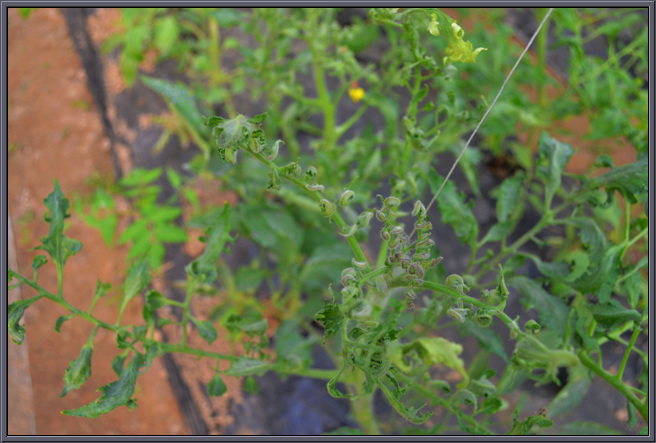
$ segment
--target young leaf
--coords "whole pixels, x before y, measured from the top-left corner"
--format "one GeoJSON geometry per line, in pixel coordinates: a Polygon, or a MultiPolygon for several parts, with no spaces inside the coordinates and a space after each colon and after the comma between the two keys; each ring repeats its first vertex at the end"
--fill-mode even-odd
{"type": "Polygon", "coordinates": [[[208,229],[206,233],[208,240],[203,254],[197,258],[184,269],[190,277],[197,277],[204,283],[211,283],[217,278],[217,272],[216,263],[223,251],[226,243],[231,240],[229,233],[231,228],[230,223],[230,206],[226,203],[222,212],[216,219],[212,226],[208,229]]]}
{"type": "Polygon", "coordinates": [[[556,190],[561,185],[561,176],[567,163],[574,152],[571,145],[557,141],[556,139],[550,137],[547,133],[543,133],[540,138],[539,143],[540,165],[537,170],[537,176],[543,179],[545,186],[545,200],[550,202],[556,190]]]}
{"type": "Polygon", "coordinates": [[[7,315],[8,321],[8,331],[11,336],[13,342],[20,345],[24,339],[25,327],[19,324],[20,320],[21,320],[25,310],[34,302],[43,297],[41,294],[25,300],[18,300],[12,303],[8,307],[8,311],[7,315]]]}
{"type": "Polygon", "coordinates": [[[201,321],[191,317],[192,322],[195,324],[198,329],[200,336],[210,344],[218,338],[218,334],[211,321],[201,321]]]}
{"type": "Polygon", "coordinates": [[[569,310],[565,303],[560,299],[546,292],[540,284],[526,277],[520,276],[515,276],[508,281],[508,285],[517,289],[523,297],[520,300],[526,310],[534,308],[538,311],[539,321],[546,327],[551,330],[560,331],[564,330],[569,310]]]}
{"type": "Polygon", "coordinates": [[[154,30],[154,42],[156,47],[161,54],[162,55],[167,55],[170,51],[178,38],[180,31],[176,17],[168,16],[158,20],[155,25],[154,30]]]}
{"type": "Polygon", "coordinates": [[[561,414],[566,413],[572,409],[581,402],[587,393],[592,383],[586,368],[582,366],[577,366],[570,370],[567,384],[561,389],[548,406],[548,417],[553,418],[561,414]]]}
{"type": "Polygon", "coordinates": [[[531,429],[535,426],[542,428],[549,427],[553,425],[553,421],[549,419],[542,415],[531,416],[527,417],[524,421],[520,421],[518,417],[518,413],[517,410],[513,419],[514,423],[513,428],[508,435],[531,435],[531,429]]]}
{"type": "Polygon", "coordinates": [[[227,388],[222,378],[219,374],[216,374],[208,384],[207,386],[208,394],[212,396],[220,397],[227,392],[227,388]]]}
{"type": "Polygon", "coordinates": [[[93,351],[93,345],[90,343],[86,343],[82,348],[80,354],[77,359],[71,361],[68,369],[66,370],[64,379],[65,385],[60,398],[65,396],[69,392],[75,389],[79,389],[91,374],[91,359],[93,351]]]}
{"type": "Polygon", "coordinates": [[[132,299],[148,286],[151,280],[151,276],[149,268],[149,264],[147,260],[142,260],[133,264],[128,272],[128,275],[125,281],[125,290],[124,297],[126,301],[132,299]]]}
{"type": "Polygon", "coordinates": [[[43,245],[34,249],[42,249],[48,252],[54,261],[59,267],[63,267],[68,258],[81,250],[82,246],[81,242],[67,237],[63,235],[64,225],[64,219],[70,215],[66,215],[69,205],[69,201],[64,196],[57,180],[55,180],[55,189],[44,201],[46,207],[50,210],[50,214],[44,218],[50,225],[49,235],[41,239],[43,245]]]}
{"type": "Polygon", "coordinates": [[[102,393],[100,397],[91,403],[78,409],[61,411],[65,415],[95,418],[107,413],[120,406],[124,405],[131,409],[137,406],[136,401],[130,397],[134,392],[137,376],[138,378],[140,368],[146,363],[146,357],[142,354],[137,354],[122,372],[118,380],[99,388],[102,393]]]}
{"type": "MultiPolygon", "coordinates": [[[[445,184],[437,200],[442,217],[442,221],[451,225],[455,231],[456,235],[461,242],[465,244],[472,244],[477,241],[479,227],[476,219],[471,210],[473,202],[466,204],[464,194],[458,192],[454,183],[450,181],[445,184]]],[[[429,176],[429,180],[431,192],[436,193],[444,179],[431,169],[429,176]]]]}
{"type": "Polygon", "coordinates": [[[500,223],[509,219],[510,216],[517,206],[523,187],[522,187],[525,176],[522,174],[518,174],[503,181],[499,189],[499,193],[496,204],[497,217],[500,223]]]}
{"type": "Polygon", "coordinates": [[[62,324],[66,321],[71,319],[77,315],[73,312],[72,314],[61,316],[56,320],[55,329],[56,332],[60,333],[60,329],[62,324]]]}
{"type": "Polygon", "coordinates": [[[249,376],[244,379],[244,385],[243,387],[244,391],[253,394],[257,394],[257,393],[259,389],[257,383],[252,375],[249,376]]]}

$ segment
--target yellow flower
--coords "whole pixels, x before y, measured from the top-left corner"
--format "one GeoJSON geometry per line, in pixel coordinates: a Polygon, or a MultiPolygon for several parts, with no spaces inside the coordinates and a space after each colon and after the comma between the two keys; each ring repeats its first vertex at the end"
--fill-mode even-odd
{"type": "Polygon", "coordinates": [[[358,86],[358,83],[354,81],[348,91],[349,95],[354,102],[357,103],[364,97],[365,93],[364,89],[358,86]]]}
{"type": "Polygon", "coordinates": [[[449,26],[443,23],[438,22],[436,14],[431,14],[431,21],[428,26],[429,33],[435,36],[440,36],[440,31],[444,33],[447,39],[448,45],[446,52],[445,63],[447,58],[454,62],[460,61],[464,63],[475,62],[476,55],[488,48],[479,48],[474,51],[471,42],[463,40],[464,34],[464,30],[453,20],[449,26]]]}

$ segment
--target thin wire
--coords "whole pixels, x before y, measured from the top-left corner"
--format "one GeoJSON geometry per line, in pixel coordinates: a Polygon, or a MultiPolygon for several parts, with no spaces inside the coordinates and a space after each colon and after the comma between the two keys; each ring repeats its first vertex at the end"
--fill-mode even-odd
{"type": "MultiPolygon", "coordinates": [[[[490,105],[466,143],[450,170],[445,179],[426,208],[427,212],[435,201],[444,186],[449,179],[468,146],[492,108],[496,103],[504,89],[507,83],[511,77],[527,51],[537,36],[554,8],[550,8],[535,32],[531,38],[503,83],[493,101],[490,105]]],[[[410,235],[411,238],[416,230],[416,227],[410,235]]]]}

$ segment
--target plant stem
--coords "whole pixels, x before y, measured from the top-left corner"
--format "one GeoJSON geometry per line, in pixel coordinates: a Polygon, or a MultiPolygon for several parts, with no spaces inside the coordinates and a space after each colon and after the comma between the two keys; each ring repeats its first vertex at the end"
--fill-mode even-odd
{"type": "Polygon", "coordinates": [[[649,410],[647,402],[641,402],[635,395],[628,386],[625,385],[618,377],[613,375],[605,370],[590,357],[585,350],[579,350],[577,354],[580,360],[585,366],[620,392],[638,411],[644,420],[649,424],[649,410]]]}

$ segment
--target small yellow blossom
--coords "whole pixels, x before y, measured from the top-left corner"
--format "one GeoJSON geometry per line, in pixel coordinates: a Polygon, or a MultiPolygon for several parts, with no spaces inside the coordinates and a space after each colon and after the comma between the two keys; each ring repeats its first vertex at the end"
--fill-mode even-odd
{"type": "Polygon", "coordinates": [[[439,21],[438,23],[436,14],[431,14],[431,21],[429,24],[428,29],[429,33],[435,36],[439,36],[440,32],[439,31],[439,21]]]}
{"type": "Polygon", "coordinates": [[[357,103],[364,97],[365,93],[364,89],[360,87],[356,81],[352,82],[351,86],[348,91],[349,95],[353,101],[353,102],[357,103]]]}

